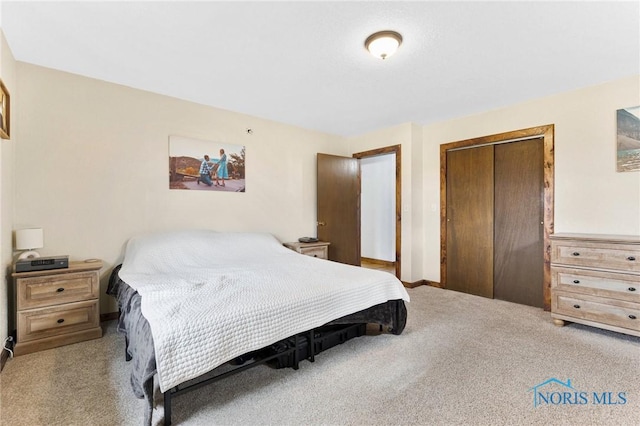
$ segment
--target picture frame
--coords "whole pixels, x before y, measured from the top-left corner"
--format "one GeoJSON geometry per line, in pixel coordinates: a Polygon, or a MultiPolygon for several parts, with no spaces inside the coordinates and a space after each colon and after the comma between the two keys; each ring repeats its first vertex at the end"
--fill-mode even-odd
{"type": "Polygon", "coordinates": [[[617,172],[627,172],[640,171],[640,106],[636,106],[622,109],[616,110],[616,120],[617,130],[616,135],[617,145],[616,156],[617,166],[616,168],[617,172]]]}
{"type": "Polygon", "coordinates": [[[245,146],[217,141],[204,140],[174,135],[169,135],[169,189],[176,190],[208,191],[219,192],[246,192],[245,169],[245,146]]]}
{"type": "Polygon", "coordinates": [[[3,139],[10,139],[10,95],[4,83],[0,79],[0,105],[1,103],[0,112],[0,137],[3,139]]]}

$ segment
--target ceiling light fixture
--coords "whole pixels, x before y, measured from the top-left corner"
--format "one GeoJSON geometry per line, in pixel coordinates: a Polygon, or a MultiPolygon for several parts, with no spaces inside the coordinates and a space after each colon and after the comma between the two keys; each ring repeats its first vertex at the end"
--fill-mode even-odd
{"type": "Polygon", "coordinates": [[[388,30],[374,33],[367,38],[365,42],[365,47],[374,57],[383,59],[383,60],[394,54],[403,41],[402,36],[397,32],[388,30]]]}

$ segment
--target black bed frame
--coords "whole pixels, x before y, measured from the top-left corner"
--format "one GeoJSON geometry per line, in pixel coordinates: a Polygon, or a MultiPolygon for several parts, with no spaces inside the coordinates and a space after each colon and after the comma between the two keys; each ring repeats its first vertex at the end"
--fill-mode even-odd
{"type": "Polygon", "coordinates": [[[300,360],[306,359],[313,363],[317,354],[337,344],[341,344],[352,338],[361,336],[366,333],[366,323],[335,326],[328,332],[326,327],[321,327],[304,332],[278,342],[263,349],[241,357],[239,362],[243,362],[247,357],[255,360],[203,380],[195,379],[195,383],[181,384],[163,393],[164,405],[164,425],[171,425],[171,402],[173,397],[210,384],[257,366],[277,362],[278,368],[290,367],[298,371],[300,360]]]}
{"type": "MultiPolygon", "coordinates": [[[[288,367],[298,370],[300,361],[304,359],[314,362],[317,354],[336,345],[356,337],[366,334],[366,323],[379,323],[381,331],[384,324],[389,325],[389,332],[398,335],[402,333],[406,324],[407,312],[403,299],[389,301],[335,320],[317,328],[303,332],[277,342],[264,348],[241,356],[199,377],[180,384],[168,390],[163,393],[164,405],[164,425],[171,425],[171,403],[173,397],[210,384],[257,366],[276,362],[277,368],[288,367]],[[221,368],[230,364],[238,366],[225,371],[221,368]]],[[[110,276],[108,294],[114,295],[110,292],[113,285],[119,281],[118,272],[122,265],[117,265],[113,270],[110,276]]],[[[127,362],[132,359],[126,349],[129,345],[128,337],[125,333],[125,358],[127,362]]]]}
{"type": "MultiPolygon", "coordinates": [[[[265,364],[282,356],[293,356],[294,362],[293,369],[297,371],[299,362],[299,345],[300,335],[295,335],[293,339],[295,343],[293,347],[287,348],[284,352],[274,354],[237,367],[233,369],[206,379],[189,384],[181,384],[174,387],[163,393],[164,407],[164,425],[171,425],[171,402],[173,397],[210,384],[257,366],[265,364]]],[[[310,338],[313,339],[313,332],[309,332],[310,338]]]]}

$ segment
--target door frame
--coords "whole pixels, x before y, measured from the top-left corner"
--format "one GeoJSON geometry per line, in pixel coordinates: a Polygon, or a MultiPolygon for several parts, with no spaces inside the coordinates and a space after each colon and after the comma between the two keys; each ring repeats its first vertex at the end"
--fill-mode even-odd
{"type": "Polygon", "coordinates": [[[453,142],[440,145],[440,231],[441,287],[446,288],[446,270],[447,252],[446,248],[447,234],[447,199],[446,195],[447,181],[447,152],[454,149],[477,147],[483,145],[491,145],[538,138],[543,138],[543,215],[544,219],[543,232],[543,245],[544,249],[543,258],[543,305],[545,311],[549,311],[551,306],[551,298],[550,287],[551,283],[550,262],[550,243],[549,236],[554,232],[554,124],[541,126],[453,142]]]}
{"type": "Polygon", "coordinates": [[[396,210],[395,214],[396,218],[395,231],[396,236],[395,241],[395,274],[398,279],[401,279],[401,196],[401,178],[402,174],[401,165],[401,144],[390,146],[352,154],[352,157],[359,160],[363,158],[371,157],[388,154],[395,153],[396,157],[395,172],[395,205],[396,210]]]}

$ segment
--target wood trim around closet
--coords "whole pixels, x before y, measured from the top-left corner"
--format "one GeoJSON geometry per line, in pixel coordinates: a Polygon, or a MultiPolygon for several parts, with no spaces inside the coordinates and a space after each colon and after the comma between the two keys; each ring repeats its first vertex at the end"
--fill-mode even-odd
{"type": "Polygon", "coordinates": [[[446,192],[447,184],[447,150],[494,144],[504,143],[536,138],[543,138],[543,170],[544,188],[543,192],[544,202],[544,210],[543,243],[544,247],[543,260],[543,300],[544,310],[549,311],[551,306],[550,286],[551,282],[550,263],[550,243],[549,236],[553,234],[554,226],[554,124],[541,126],[464,140],[440,145],[440,234],[441,238],[440,245],[441,265],[440,270],[441,276],[440,283],[443,288],[447,288],[446,282],[447,238],[447,196],[446,192]]]}

